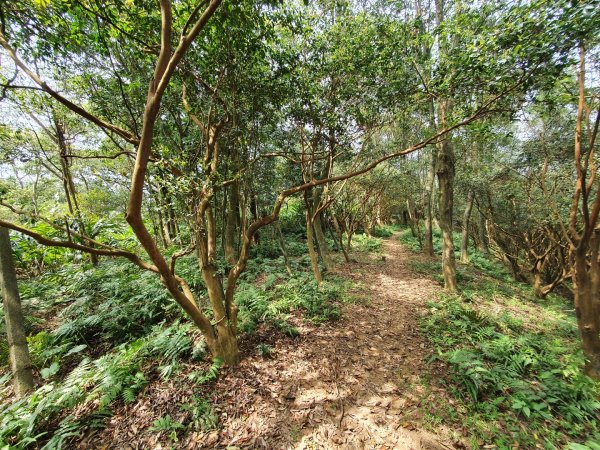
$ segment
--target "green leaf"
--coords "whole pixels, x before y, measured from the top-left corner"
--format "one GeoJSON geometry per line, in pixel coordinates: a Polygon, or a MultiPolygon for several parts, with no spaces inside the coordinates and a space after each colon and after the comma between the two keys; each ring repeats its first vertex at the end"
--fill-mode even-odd
{"type": "Polygon", "coordinates": [[[78,353],[87,348],[87,345],[85,344],[81,344],[79,345],[78,345],[69,350],[65,355],[66,356],[78,353]]]}
{"type": "Polygon", "coordinates": [[[40,373],[43,379],[47,379],[57,374],[60,368],[60,367],[59,363],[55,361],[55,362],[52,363],[50,367],[42,369],[40,373]]]}

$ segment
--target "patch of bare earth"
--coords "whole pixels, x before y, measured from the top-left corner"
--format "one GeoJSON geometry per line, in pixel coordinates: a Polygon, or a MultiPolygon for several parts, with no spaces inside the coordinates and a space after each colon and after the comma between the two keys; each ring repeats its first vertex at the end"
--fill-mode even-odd
{"type": "MultiPolygon", "coordinates": [[[[321,326],[313,326],[297,321],[302,335],[298,338],[270,339],[274,352],[269,360],[255,354],[246,358],[236,370],[225,370],[214,389],[213,403],[220,415],[220,429],[205,433],[189,433],[171,446],[177,448],[324,449],[439,449],[463,447],[456,439],[459,434],[441,425],[433,426],[424,415],[432,406],[452,402],[437,382],[444,369],[440,362],[430,362],[432,351],[418,329],[418,316],[440,288],[434,281],[414,273],[408,266],[409,254],[394,237],[384,242],[384,259],[379,256],[363,257],[359,262],[339,266],[335,273],[355,281],[355,294],[369,301],[344,306],[342,320],[321,326]]],[[[119,442],[119,428],[126,433],[127,423],[112,423],[103,433],[115,437],[110,448],[160,448],[155,436],[151,442],[133,444],[140,436],[130,436],[130,441],[119,442]]],[[[163,439],[163,449],[170,445],[163,439]]]]}

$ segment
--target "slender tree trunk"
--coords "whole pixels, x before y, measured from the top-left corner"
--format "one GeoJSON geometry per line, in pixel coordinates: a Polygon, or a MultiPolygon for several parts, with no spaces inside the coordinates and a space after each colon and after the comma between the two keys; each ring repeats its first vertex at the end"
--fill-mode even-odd
{"type": "Polygon", "coordinates": [[[344,255],[345,260],[348,264],[351,260],[347,251],[344,245],[343,240],[342,231],[340,227],[339,223],[335,215],[332,215],[332,220],[339,245],[344,255]]]}
{"type": "Polygon", "coordinates": [[[284,258],[286,269],[289,275],[292,275],[292,270],[290,265],[284,237],[281,228],[279,221],[276,221],[274,224],[276,231],[278,239],[280,249],[284,258]]]}
{"type": "Polygon", "coordinates": [[[159,230],[162,243],[165,248],[169,247],[172,243],[169,236],[168,229],[164,220],[163,215],[161,211],[162,207],[158,204],[157,212],[158,218],[158,230],[159,230]]]}
{"type": "MultiPolygon", "coordinates": [[[[257,221],[259,217],[259,213],[257,197],[256,193],[252,192],[250,194],[250,208],[252,219],[253,221],[257,221]]],[[[253,237],[254,244],[258,244],[260,240],[260,237],[258,232],[256,232],[253,237]]]]}
{"type": "Polygon", "coordinates": [[[534,295],[538,298],[545,298],[552,290],[556,286],[552,283],[548,284],[543,279],[541,271],[536,269],[532,275],[532,282],[534,290],[534,295]]]}
{"type": "Polygon", "coordinates": [[[356,224],[352,223],[347,227],[346,226],[347,240],[347,248],[349,251],[352,247],[352,241],[353,235],[355,231],[355,225],[356,224]]]}
{"type": "Polygon", "coordinates": [[[468,248],[469,234],[469,227],[471,212],[473,207],[474,199],[474,193],[471,189],[468,194],[467,203],[464,214],[463,219],[463,225],[461,245],[461,256],[460,261],[465,264],[469,262],[468,248]]]}
{"type": "Polygon", "coordinates": [[[416,215],[416,209],[411,203],[408,198],[406,202],[410,221],[411,233],[418,241],[420,247],[423,247],[423,243],[422,238],[419,221],[416,215]]]}
{"type": "Polygon", "coordinates": [[[352,242],[353,232],[349,231],[347,234],[346,245],[347,243],[347,248],[350,249],[352,248],[352,242]]]}
{"type": "Polygon", "coordinates": [[[330,257],[327,243],[325,235],[323,230],[323,226],[321,214],[319,212],[314,219],[313,224],[315,235],[316,240],[318,248],[323,264],[325,271],[330,271],[332,268],[332,263],[330,257]]]}
{"type": "Polygon", "coordinates": [[[334,228],[328,225],[327,229],[329,232],[330,237],[333,243],[333,251],[337,253],[341,251],[339,244],[338,238],[334,228]]]}
{"type": "MultiPolygon", "coordinates": [[[[423,253],[427,256],[434,256],[433,240],[434,208],[434,197],[437,151],[436,147],[432,146],[429,155],[425,182],[424,199],[425,230],[424,241],[422,248],[423,253]]],[[[432,97],[428,103],[428,113],[429,125],[432,131],[437,129],[435,114],[435,99],[432,97]]],[[[419,0],[416,5],[416,15],[419,19],[418,24],[421,33],[426,33],[425,25],[428,19],[422,19],[422,8],[419,0]]],[[[431,46],[423,41],[420,51],[423,58],[426,61],[431,59],[431,46]]]]}
{"type": "Polygon", "coordinates": [[[178,228],[176,218],[173,209],[173,207],[169,201],[166,207],[166,214],[167,224],[169,232],[171,239],[175,239],[178,235],[178,228]]]}
{"type": "MultiPolygon", "coordinates": [[[[455,165],[454,151],[452,146],[450,132],[444,136],[443,140],[438,146],[438,155],[436,163],[436,171],[438,180],[439,196],[439,225],[442,232],[442,241],[443,245],[442,256],[442,266],[445,290],[456,292],[457,288],[453,236],[453,212],[455,165]]],[[[450,102],[448,98],[438,97],[437,101],[438,111],[438,129],[444,129],[447,125],[446,117],[450,110],[450,102]]],[[[436,12],[436,23],[439,27],[445,21],[444,0],[435,0],[436,12]]],[[[449,43],[445,37],[439,36],[439,57],[441,61],[448,56],[449,43]]]]}
{"type": "MultiPolygon", "coordinates": [[[[65,137],[64,125],[58,119],[54,114],[53,119],[55,127],[57,141],[59,148],[61,168],[63,180],[63,185],[70,214],[72,215],[77,222],[80,229],[78,233],[88,238],[85,222],[79,206],[77,193],[71,170],[71,149],[69,144],[65,137]]],[[[98,264],[98,256],[94,254],[89,254],[90,260],[94,266],[98,264]]],[[[86,241],[87,246],[92,244],[86,241]]]]}
{"type": "Polygon", "coordinates": [[[488,238],[486,233],[486,229],[485,218],[478,205],[478,211],[476,216],[477,220],[478,249],[485,255],[489,256],[490,253],[488,245],[488,238]]]}
{"type": "Polygon", "coordinates": [[[447,137],[441,144],[439,149],[438,156],[437,172],[439,188],[440,227],[442,232],[442,242],[443,246],[442,253],[442,267],[445,289],[449,291],[457,291],[453,235],[453,195],[454,173],[454,156],[452,146],[447,137]]]}
{"type": "Polygon", "coordinates": [[[224,253],[226,261],[231,265],[235,264],[237,257],[237,253],[235,243],[235,238],[239,223],[239,205],[240,201],[239,190],[239,181],[236,180],[229,188],[225,230],[224,241],[224,253]]]}
{"type": "Polygon", "coordinates": [[[17,281],[13,260],[8,229],[0,227],[0,287],[2,292],[8,345],[11,369],[14,377],[13,384],[16,395],[20,397],[34,388],[32,365],[29,354],[24,326],[24,322],[18,290],[17,281]]]}
{"type": "Polygon", "coordinates": [[[431,157],[428,165],[426,182],[424,203],[425,215],[425,232],[423,248],[423,253],[428,256],[434,256],[433,241],[433,195],[435,179],[436,155],[436,151],[434,147],[431,151],[431,157]]]}
{"type": "Polygon", "coordinates": [[[168,191],[165,186],[159,186],[158,190],[159,194],[158,198],[159,200],[159,207],[161,211],[162,221],[163,227],[162,225],[164,239],[168,246],[172,244],[177,235],[177,231],[176,220],[168,191]]]}
{"type": "Polygon", "coordinates": [[[315,250],[314,245],[313,230],[312,221],[310,217],[310,212],[307,212],[306,228],[307,234],[307,244],[312,267],[315,279],[319,285],[322,281],[322,277],[318,265],[318,260],[317,253],[315,250]]]}
{"type": "Polygon", "coordinates": [[[304,200],[305,198],[306,214],[306,227],[307,243],[311,264],[315,278],[315,279],[319,285],[322,281],[322,276],[320,270],[318,266],[318,256],[316,250],[315,250],[313,218],[307,192],[305,190],[304,200]]]}

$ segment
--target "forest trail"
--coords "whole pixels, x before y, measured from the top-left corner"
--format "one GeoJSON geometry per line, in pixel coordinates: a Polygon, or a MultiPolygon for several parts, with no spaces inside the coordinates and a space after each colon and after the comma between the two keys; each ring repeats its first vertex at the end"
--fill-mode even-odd
{"type": "Polygon", "coordinates": [[[316,327],[301,325],[302,337],[275,343],[273,359],[247,358],[238,373],[229,373],[219,381],[216,392],[223,392],[217,402],[223,405],[221,431],[198,437],[203,447],[226,447],[280,449],[431,449],[454,448],[449,430],[437,427],[436,435],[422,430],[422,405],[434,397],[447,397],[441,388],[422,380],[434,377],[431,372],[440,369],[439,363],[427,363],[432,354],[425,338],[420,334],[417,321],[419,312],[441,287],[432,280],[413,272],[407,265],[411,255],[398,241],[396,235],[384,241],[383,256],[364,258],[357,263],[340,265],[335,272],[353,281],[354,291],[367,301],[345,306],[341,321],[316,327]]]}

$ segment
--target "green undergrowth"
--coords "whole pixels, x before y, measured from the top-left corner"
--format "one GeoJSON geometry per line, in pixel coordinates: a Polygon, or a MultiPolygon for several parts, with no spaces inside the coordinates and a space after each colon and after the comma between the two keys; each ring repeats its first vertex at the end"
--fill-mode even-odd
{"type": "Polygon", "coordinates": [[[489,299],[482,296],[467,298],[455,295],[444,295],[436,302],[428,303],[429,311],[422,324],[423,329],[438,351],[439,358],[448,363],[451,369],[449,390],[465,404],[468,415],[466,429],[471,430],[474,444],[478,442],[493,443],[501,448],[511,448],[516,442],[522,447],[534,448],[538,443],[548,447],[564,445],[571,440],[582,440],[591,433],[598,431],[596,422],[600,405],[598,401],[599,386],[581,372],[584,363],[572,318],[553,304],[540,305],[531,312],[518,311],[519,306],[506,298],[506,305],[498,306],[499,298],[489,299]]]}
{"type": "Polygon", "coordinates": [[[396,232],[401,230],[400,226],[393,224],[385,224],[383,225],[377,226],[373,229],[372,236],[380,238],[388,238],[392,236],[396,232]]]}
{"type": "Polygon", "coordinates": [[[347,298],[345,294],[345,281],[335,277],[329,277],[318,286],[312,274],[307,272],[299,272],[291,276],[278,273],[270,273],[260,285],[246,284],[242,285],[238,291],[236,301],[240,309],[239,314],[239,327],[241,331],[252,332],[260,322],[267,321],[281,329],[285,333],[293,337],[299,332],[288,323],[289,314],[296,310],[301,310],[307,320],[313,323],[320,323],[339,319],[341,315],[340,302],[347,298]]]}
{"type": "MultiPolygon", "coordinates": [[[[428,411],[435,421],[453,421],[467,431],[472,449],[494,444],[498,448],[562,448],[597,449],[598,429],[600,385],[582,373],[584,362],[571,301],[553,294],[544,299],[535,299],[529,286],[513,280],[503,266],[473,250],[469,265],[457,265],[457,275],[460,294],[440,294],[438,300],[427,303],[428,312],[421,319],[422,330],[437,350],[437,357],[449,366],[449,373],[445,381],[448,391],[458,400],[455,407],[428,411]]],[[[425,258],[414,258],[410,265],[418,272],[438,278],[441,268],[440,262],[425,258]]],[[[420,250],[409,231],[404,231],[399,240],[414,250],[420,250]]]]}
{"type": "Polygon", "coordinates": [[[382,248],[382,243],[383,241],[381,237],[370,236],[366,234],[355,234],[352,239],[352,250],[360,252],[368,252],[379,253],[382,248]]]}
{"type": "MultiPolygon", "coordinates": [[[[176,321],[170,325],[157,324],[143,337],[117,346],[112,350],[97,358],[84,357],[73,369],[63,376],[53,368],[58,362],[54,362],[46,372],[41,371],[46,382],[30,396],[0,407],[0,444],[9,448],[26,448],[32,446],[48,449],[67,448],[70,440],[81,436],[87,430],[104,427],[106,421],[113,413],[115,404],[134,402],[153,374],[166,379],[177,373],[182,364],[199,360],[205,354],[204,341],[197,339],[197,333],[188,322],[176,321]]],[[[214,380],[210,369],[197,380],[198,384],[214,380]]]]}
{"type": "MultiPolygon", "coordinates": [[[[216,380],[219,362],[207,367],[205,345],[200,333],[168,295],[155,274],[141,271],[127,261],[103,259],[98,266],[65,264],[58,269],[21,282],[20,289],[27,323],[28,343],[40,386],[33,394],[15,402],[0,404],[0,448],[21,448],[66,449],[86,432],[104,427],[106,422],[122,404],[136,401],[149,383],[163,379],[185,380],[197,387],[216,380]]],[[[288,274],[283,258],[269,244],[258,245],[239,284],[236,302],[239,307],[239,329],[241,333],[252,333],[261,321],[291,337],[298,336],[299,331],[289,320],[299,310],[306,321],[316,324],[338,319],[341,314],[340,304],[351,300],[343,280],[329,275],[319,287],[314,281],[304,243],[295,235],[286,236],[292,274],[288,274]]],[[[152,430],[174,443],[187,431],[204,431],[217,427],[218,417],[205,397],[206,389],[201,388],[188,403],[179,406],[191,423],[175,425],[169,415],[156,420],[152,430]]],[[[195,257],[182,257],[177,264],[178,273],[184,276],[199,299],[207,298],[195,257]]],[[[7,348],[0,346],[0,395],[8,395],[10,378],[7,365],[7,348]]],[[[256,350],[264,357],[269,356],[268,345],[260,346],[256,350]]]]}

